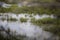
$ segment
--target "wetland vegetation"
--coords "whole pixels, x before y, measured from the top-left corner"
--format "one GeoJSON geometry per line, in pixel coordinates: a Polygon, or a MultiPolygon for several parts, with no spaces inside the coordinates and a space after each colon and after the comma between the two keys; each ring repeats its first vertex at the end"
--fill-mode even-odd
{"type": "MultiPolygon", "coordinates": [[[[36,6],[34,5],[34,6],[29,6],[27,4],[20,7],[18,6],[18,4],[15,3],[18,3],[17,0],[15,0],[15,1],[13,0],[14,2],[11,3],[11,1],[9,2],[9,1],[7,2],[7,0],[0,0],[1,2],[5,2],[11,5],[9,8],[5,8],[0,5],[0,14],[8,13],[9,14],[10,13],[18,14],[18,15],[20,14],[23,13],[23,16],[26,13],[26,14],[29,14],[31,18],[30,22],[32,23],[33,25],[39,26],[41,28],[45,31],[53,33],[54,35],[58,35],[60,37],[60,1],[59,0],[36,0],[35,2],[34,0],[24,0],[27,1],[27,3],[30,3],[30,4],[32,3],[35,4],[35,3],[38,3],[39,5],[37,5],[36,6]],[[34,18],[32,14],[34,14],[34,16],[38,14],[39,16],[44,14],[47,14],[47,15],[53,15],[54,16],[54,18],[50,18],[49,16],[48,18],[37,19],[35,17],[34,18]],[[47,3],[45,4],[45,3],[47,3]],[[30,2],[31,2],[31,3],[30,2]]],[[[0,40],[6,40],[7,39],[7,40],[18,40],[19,39],[19,40],[22,40],[18,38],[18,39],[16,39],[15,38],[13,39],[13,37],[12,38],[5,38],[1,35],[1,30],[0,30],[0,40]]],[[[7,21],[12,21],[13,22],[13,21],[15,22],[18,21],[16,18],[7,18],[7,19],[6,18],[1,18],[2,21],[7,20],[7,21]]],[[[24,18],[24,17],[19,18],[19,20],[21,23],[24,23],[25,22],[26,23],[28,21],[28,18],[24,18]]],[[[3,29],[6,33],[10,33],[10,30],[6,31],[3,29]]],[[[24,1],[21,1],[21,2],[24,2],[24,1]]],[[[8,34],[9,36],[10,34],[8,34]]],[[[23,37],[21,37],[23,39],[23,37]]],[[[60,38],[58,40],[60,40],[60,38]]],[[[17,36],[16,37],[17,38],[17,36]]],[[[23,4],[24,4],[24,3],[23,4]]],[[[25,15],[26,16],[26,15],[25,15]]],[[[13,24],[13,23],[12,23],[13,24]]],[[[16,23],[17,24],[17,23],[16,23]]],[[[26,31],[25,31],[26,32],[26,31]]],[[[21,36],[21,35],[20,35],[21,36]]],[[[50,40],[50,39],[49,39],[50,40]]],[[[52,40],[53,40],[53,39],[52,40]]],[[[57,39],[56,39],[57,40],[57,39]]]]}
{"type": "Polygon", "coordinates": [[[15,18],[8,18],[7,21],[19,21],[15,18]]]}
{"type": "Polygon", "coordinates": [[[24,17],[20,18],[20,22],[23,22],[21,23],[26,22],[27,22],[28,19],[26,18],[22,18],[24,17]]]}

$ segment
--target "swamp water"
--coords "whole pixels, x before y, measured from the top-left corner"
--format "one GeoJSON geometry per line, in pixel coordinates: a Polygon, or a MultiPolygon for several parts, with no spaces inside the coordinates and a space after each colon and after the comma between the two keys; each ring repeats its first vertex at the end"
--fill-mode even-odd
{"type": "Polygon", "coordinates": [[[44,31],[43,29],[38,26],[34,25],[30,22],[31,20],[31,18],[34,17],[36,19],[48,18],[49,17],[54,18],[53,15],[45,15],[47,14],[41,15],[41,16],[37,14],[37,15],[30,14],[32,15],[26,14],[22,14],[24,13],[20,14],[8,13],[3,13],[5,14],[1,13],[0,14],[0,25],[2,25],[5,29],[10,28],[10,30],[14,32],[15,30],[17,35],[27,36],[28,38],[23,39],[26,40],[54,40],[54,37],[52,37],[53,34],[49,32],[44,31]],[[21,23],[20,18],[27,18],[28,19],[27,22],[22,22],[21,23]],[[18,20],[16,21],[12,21],[10,20],[8,21],[6,20],[10,18],[16,18],[18,20]],[[5,18],[3,22],[2,19],[2,18],[5,18]],[[31,15],[32,17],[30,17],[31,15]]]}

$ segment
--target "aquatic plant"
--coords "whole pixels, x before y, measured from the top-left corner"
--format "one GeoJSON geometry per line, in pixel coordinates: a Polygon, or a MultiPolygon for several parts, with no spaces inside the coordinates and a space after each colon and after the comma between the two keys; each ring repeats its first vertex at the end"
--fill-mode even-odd
{"type": "Polygon", "coordinates": [[[55,19],[51,18],[47,18],[39,19],[35,20],[37,19],[32,18],[31,21],[33,24],[38,25],[40,26],[44,24],[44,25],[47,24],[55,24],[55,19]]]}
{"type": "Polygon", "coordinates": [[[6,18],[1,18],[2,21],[6,20],[6,18]]]}
{"type": "Polygon", "coordinates": [[[21,17],[20,20],[20,22],[27,22],[28,19],[26,18],[21,17]]]}
{"type": "Polygon", "coordinates": [[[17,19],[15,18],[8,18],[7,21],[17,21],[17,19]]]}
{"type": "Polygon", "coordinates": [[[31,17],[32,19],[33,15],[32,14],[28,14],[30,18],[31,17]]]}
{"type": "Polygon", "coordinates": [[[60,36],[60,30],[59,32],[60,28],[60,25],[56,24],[58,25],[54,24],[56,25],[51,24],[53,25],[46,26],[45,25],[44,30],[52,33],[56,35],[60,36]]]}

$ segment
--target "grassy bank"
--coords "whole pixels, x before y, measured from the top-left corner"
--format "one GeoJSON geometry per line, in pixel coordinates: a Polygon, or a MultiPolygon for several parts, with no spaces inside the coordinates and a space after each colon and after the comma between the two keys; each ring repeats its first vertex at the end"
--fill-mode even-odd
{"type": "Polygon", "coordinates": [[[14,5],[9,8],[2,8],[1,6],[0,11],[2,13],[9,13],[10,12],[18,14],[22,13],[26,13],[30,14],[34,13],[35,14],[40,14],[38,15],[43,14],[57,14],[58,13],[59,14],[60,13],[60,9],[59,8],[55,9],[52,9],[49,7],[46,8],[41,6],[37,6],[33,7],[35,6],[29,7],[25,6],[19,7],[16,5],[14,5]]]}

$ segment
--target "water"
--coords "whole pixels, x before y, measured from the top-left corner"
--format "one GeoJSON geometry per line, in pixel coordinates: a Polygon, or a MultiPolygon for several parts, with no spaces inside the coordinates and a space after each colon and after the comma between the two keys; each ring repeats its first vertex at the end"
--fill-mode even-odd
{"type": "MultiPolygon", "coordinates": [[[[40,40],[49,39],[53,34],[49,32],[44,31],[43,29],[38,26],[31,24],[30,19],[31,21],[31,18],[29,14],[20,14],[8,13],[10,14],[6,13],[5,13],[3,16],[1,12],[0,20],[0,25],[4,26],[5,29],[10,28],[10,30],[14,32],[15,30],[17,33],[17,35],[23,35],[21,36],[27,35],[25,36],[30,37],[24,40],[31,40],[29,39],[34,40],[40,40]],[[22,17],[24,18],[28,18],[28,21],[24,23],[21,23],[19,19],[22,17]],[[16,18],[18,21],[11,22],[10,20],[8,23],[7,18],[11,18],[9,17],[16,18]],[[1,18],[3,18],[3,17],[7,19],[3,21],[2,22],[1,18]]],[[[54,18],[53,15],[45,15],[47,14],[41,15],[41,16],[37,14],[38,15],[33,15],[32,13],[32,17],[35,17],[36,19],[40,19],[48,17],[54,18]]],[[[52,39],[51,38],[51,40],[52,40],[52,39]]]]}

